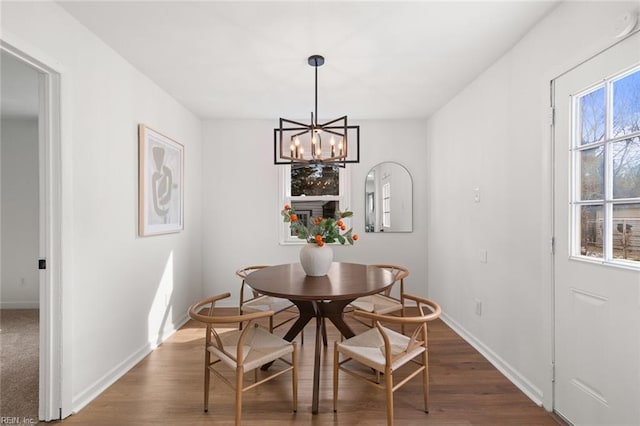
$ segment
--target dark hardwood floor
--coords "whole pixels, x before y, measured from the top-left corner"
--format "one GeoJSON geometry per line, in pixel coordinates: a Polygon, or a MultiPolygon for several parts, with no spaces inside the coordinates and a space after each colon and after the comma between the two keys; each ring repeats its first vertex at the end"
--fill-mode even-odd
{"type": "MultiPolygon", "coordinates": [[[[234,392],[212,376],[212,388],[209,413],[203,413],[203,347],[204,331],[201,325],[191,321],[80,412],[60,422],[69,425],[152,425],[202,426],[234,424],[234,392]]],[[[563,425],[562,421],[532,402],[475,350],[441,321],[437,320],[429,324],[430,354],[430,414],[424,413],[420,378],[415,378],[395,393],[395,425],[563,425]]],[[[385,425],[385,400],[383,392],[345,375],[340,376],[340,397],[337,414],[332,411],[332,361],[333,341],[340,339],[337,330],[328,325],[329,343],[322,355],[319,414],[311,415],[311,392],[315,329],[309,325],[305,330],[305,344],[301,345],[298,336],[299,358],[299,402],[297,414],[291,411],[291,383],[289,374],[245,393],[243,407],[243,425],[385,425]]],[[[349,318],[349,323],[356,332],[366,330],[364,326],[349,318]]],[[[285,325],[275,333],[283,336],[286,330],[285,325]]],[[[247,381],[254,376],[248,373],[247,381]]]]}

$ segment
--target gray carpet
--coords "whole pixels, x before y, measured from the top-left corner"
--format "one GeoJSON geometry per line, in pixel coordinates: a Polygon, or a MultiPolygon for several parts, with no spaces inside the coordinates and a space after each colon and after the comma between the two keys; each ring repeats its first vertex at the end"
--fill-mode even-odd
{"type": "Polygon", "coordinates": [[[35,309],[0,310],[0,417],[19,418],[21,424],[38,423],[39,363],[39,310],[35,309]]]}

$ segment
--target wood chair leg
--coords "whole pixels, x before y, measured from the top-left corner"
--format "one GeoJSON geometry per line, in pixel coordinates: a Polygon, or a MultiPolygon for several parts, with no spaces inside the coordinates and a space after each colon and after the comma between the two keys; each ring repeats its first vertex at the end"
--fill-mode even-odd
{"type": "Polygon", "coordinates": [[[386,397],[387,411],[387,426],[393,426],[394,409],[393,404],[393,382],[392,373],[390,368],[386,368],[385,373],[385,387],[386,397]]]}
{"type": "Polygon", "coordinates": [[[205,359],[204,382],[204,412],[207,413],[208,411],[209,399],[210,377],[210,371],[209,367],[210,359],[210,353],[206,350],[205,359]]]}
{"type": "Polygon", "coordinates": [[[336,412],[337,410],[338,384],[339,376],[338,378],[339,370],[339,362],[338,343],[334,341],[334,348],[333,371],[333,411],[336,412]]]}
{"type": "Polygon", "coordinates": [[[293,400],[293,413],[297,412],[298,398],[298,390],[297,385],[298,381],[297,364],[297,346],[295,342],[293,342],[292,364],[293,364],[292,378],[293,400]]]}
{"type": "Polygon", "coordinates": [[[425,413],[429,413],[428,401],[429,399],[429,381],[428,372],[429,374],[428,367],[428,354],[426,350],[423,354],[423,382],[424,404],[424,409],[425,413]]]}
{"type": "Polygon", "coordinates": [[[240,426],[241,424],[242,403],[243,389],[243,371],[241,366],[236,369],[236,393],[235,416],[235,425],[240,426]]]}

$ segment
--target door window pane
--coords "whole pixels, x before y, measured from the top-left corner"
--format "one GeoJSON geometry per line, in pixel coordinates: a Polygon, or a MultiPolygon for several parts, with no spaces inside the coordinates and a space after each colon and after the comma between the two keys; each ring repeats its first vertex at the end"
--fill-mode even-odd
{"type": "Polygon", "coordinates": [[[640,204],[613,205],[612,247],[613,245],[613,258],[627,260],[640,261],[640,204]]]}
{"type": "Polygon", "coordinates": [[[579,118],[580,122],[579,126],[580,132],[580,144],[582,145],[600,141],[604,139],[605,135],[605,113],[606,109],[605,98],[605,87],[601,87],[579,98],[579,109],[580,113],[579,118]]]}
{"type": "Polygon", "coordinates": [[[580,151],[580,192],[582,200],[599,200],[604,198],[604,151],[602,147],[580,151]]]}
{"type": "Polygon", "coordinates": [[[613,194],[614,198],[633,198],[640,197],[640,136],[611,144],[612,145],[613,154],[613,194]]]}
{"type": "Polygon", "coordinates": [[[635,262],[634,268],[640,268],[640,234],[640,212],[640,64],[632,70],[626,70],[603,81],[597,88],[587,88],[572,103],[573,128],[572,135],[572,165],[574,188],[571,195],[574,208],[572,218],[572,255],[601,259],[606,264],[622,264],[626,267],[635,262]]]}
{"type": "Polygon", "coordinates": [[[613,137],[626,135],[640,131],[640,70],[635,72],[613,82],[613,137]]]}
{"type": "Polygon", "coordinates": [[[597,206],[580,206],[579,228],[580,244],[580,253],[584,256],[603,258],[603,243],[602,238],[603,232],[603,219],[604,217],[603,206],[599,205],[597,206]]]}

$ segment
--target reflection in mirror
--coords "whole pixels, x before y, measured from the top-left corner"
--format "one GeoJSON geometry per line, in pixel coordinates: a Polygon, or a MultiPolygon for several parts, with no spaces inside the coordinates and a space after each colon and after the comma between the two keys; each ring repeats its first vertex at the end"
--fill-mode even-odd
{"type": "Polygon", "coordinates": [[[391,162],[385,162],[377,165],[370,170],[367,176],[365,184],[365,232],[412,232],[412,180],[410,174],[402,165],[391,162]]]}

